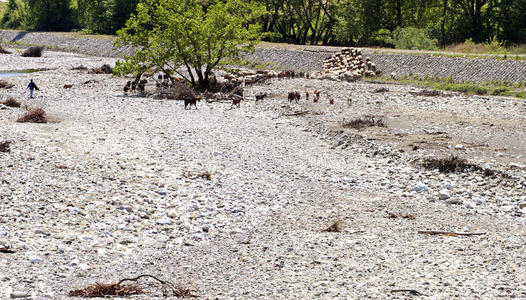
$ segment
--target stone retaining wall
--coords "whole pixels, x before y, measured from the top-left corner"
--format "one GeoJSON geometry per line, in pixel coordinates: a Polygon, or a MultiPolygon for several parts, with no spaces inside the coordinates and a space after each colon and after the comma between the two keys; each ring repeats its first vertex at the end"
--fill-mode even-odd
{"type": "MultiPolygon", "coordinates": [[[[500,81],[521,82],[526,81],[526,60],[499,60],[491,58],[484,59],[462,58],[454,58],[424,55],[376,54],[365,52],[380,69],[386,74],[393,72],[399,75],[413,75],[435,77],[447,77],[451,76],[458,81],[471,81],[478,82],[496,80],[500,81]]],[[[120,57],[124,54],[133,52],[131,48],[114,49],[111,40],[72,37],[46,33],[40,33],[0,30],[0,36],[7,42],[19,42],[29,45],[43,45],[51,48],[99,56],[120,57]]],[[[272,48],[259,48],[253,53],[245,56],[248,60],[270,63],[270,67],[277,66],[283,69],[292,69],[298,71],[308,71],[321,70],[323,59],[333,54],[334,52],[323,50],[292,50],[272,48]]]]}
{"type": "Polygon", "coordinates": [[[400,75],[417,75],[423,77],[427,76],[434,77],[447,77],[451,76],[457,81],[470,81],[479,82],[496,80],[500,81],[521,82],[526,81],[526,60],[501,60],[490,58],[485,59],[441,57],[426,55],[397,55],[375,54],[368,54],[371,58],[384,73],[389,73],[394,72],[400,75]]]}

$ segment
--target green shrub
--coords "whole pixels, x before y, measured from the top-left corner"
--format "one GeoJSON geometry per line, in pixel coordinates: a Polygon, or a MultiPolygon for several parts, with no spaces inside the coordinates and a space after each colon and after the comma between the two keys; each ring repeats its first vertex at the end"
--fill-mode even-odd
{"type": "Polygon", "coordinates": [[[471,84],[446,83],[439,83],[434,86],[435,89],[443,90],[460,92],[470,94],[483,95],[488,94],[489,91],[488,88],[482,86],[471,84]]]}
{"type": "Polygon", "coordinates": [[[433,50],[437,49],[438,41],[435,39],[431,39],[427,34],[425,29],[421,29],[413,27],[407,27],[403,28],[397,28],[392,34],[392,41],[396,49],[410,49],[429,50],[433,50]]]}
{"type": "Polygon", "coordinates": [[[491,93],[491,95],[499,96],[511,96],[512,93],[511,92],[510,88],[503,86],[501,87],[496,87],[491,93]]]}

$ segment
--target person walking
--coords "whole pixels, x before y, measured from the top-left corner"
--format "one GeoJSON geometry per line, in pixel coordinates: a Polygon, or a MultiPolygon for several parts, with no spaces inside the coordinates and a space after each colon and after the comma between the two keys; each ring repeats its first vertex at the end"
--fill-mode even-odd
{"type": "Polygon", "coordinates": [[[34,84],[33,79],[31,79],[29,84],[26,90],[29,89],[30,91],[30,98],[33,98],[33,94],[34,90],[39,91],[39,89],[35,83],[34,84]]]}

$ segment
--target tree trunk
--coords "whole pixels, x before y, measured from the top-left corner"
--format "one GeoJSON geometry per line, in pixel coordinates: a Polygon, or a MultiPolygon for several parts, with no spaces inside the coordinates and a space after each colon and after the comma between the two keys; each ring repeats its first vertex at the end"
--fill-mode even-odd
{"type": "Polygon", "coordinates": [[[402,18],[402,0],[397,0],[396,6],[397,12],[397,26],[401,28],[403,27],[402,18]]]}
{"type": "Polygon", "coordinates": [[[446,45],[446,39],[445,26],[446,18],[447,14],[448,0],[443,0],[443,9],[441,27],[441,45],[444,46],[446,45]]]}

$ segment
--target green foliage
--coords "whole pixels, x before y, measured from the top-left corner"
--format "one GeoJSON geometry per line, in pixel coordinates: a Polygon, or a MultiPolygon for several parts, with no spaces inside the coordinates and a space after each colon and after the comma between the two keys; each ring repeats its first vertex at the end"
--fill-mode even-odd
{"type": "Polygon", "coordinates": [[[28,17],[28,29],[48,31],[69,31],[74,26],[72,15],[71,0],[26,0],[28,5],[29,12],[28,17]]]}
{"type": "Polygon", "coordinates": [[[96,33],[112,33],[113,28],[112,23],[113,9],[114,1],[110,0],[78,0],[79,21],[83,27],[87,29],[87,32],[96,33]]]}
{"type": "Polygon", "coordinates": [[[489,89],[480,85],[474,84],[470,84],[464,83],[466,84],[456,83],[439,83],[434,86],[435,89],[460,92],[469,94],[484,95],[488,94],[489,90],[489,89]]]}
{"type": "Polygon", "coordinates": [[[223,58],[228,57],[236,58],[243,52],[253,50],[255,44],[261,37],[260,26],[254,21],[265,13],[264,8],[253,2],[244,2],[240,0],[210,1],[206,6],[197,0],[143,0],[137,7],[137,14],[132,16],[126,23],[126,27],[118,31],[118,36],[114,46],[133,46],[137,49],[134,55],[125,56],[124,60],[119,60],[114,71],[118,74],[139,74],[147,71],[154,72],[162,72],[167,74],[178,73],[193,85],[197,85],[203,89],[208,87],[213,70],[223,58]],[[183,74],[177,69],[181,66],[185,67],[188,74],[183,74]]]}
{"type": "Polygon", "coordinates": [[[6,28],[23,29],[27,28],[28,24],[28,20],[29,12],[28,8],[24,1],[20,0],[9,0],[5,9],[4,13],[0,19],[0,25],[2,28],[6,28]]]}
{"type": "Polygon", "coordinates": [[[491,95],[499,96],[511,96],[512,94],[511,90],[509,87],[503,86],[501,87],[497,87],[491,91],[491,95]]]}
{"type": "Polygon", "coordinates": [[[413,27],[408,27],[404,28],[397,28],[393,33],[393,37],[392,41],[396,49],[409,49],[430,50],[438,49],[437,48],[438,41],[430,38],[428,36],[425,29],[421,29],[413,27]]]}

